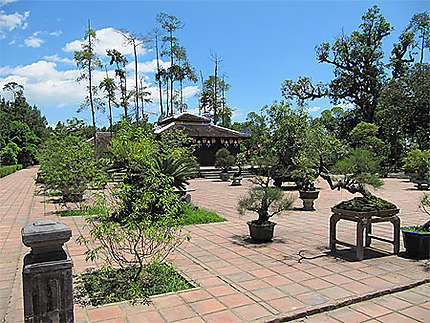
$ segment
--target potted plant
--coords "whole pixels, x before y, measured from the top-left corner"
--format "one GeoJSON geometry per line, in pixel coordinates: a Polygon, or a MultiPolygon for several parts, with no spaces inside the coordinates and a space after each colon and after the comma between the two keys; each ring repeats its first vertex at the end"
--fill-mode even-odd
{"type": "Polygon", "coordinates": [[[305,154],[301,154],[300,156],[294,159],[295,164],[295,168],[292,173],[292,177],[296,184],[299,190],[299,196],[303,203],[303,209],[307,211],[315,210],[314,207],[314,201],[318,198],[319,192],[315,187],[315,183],[319,175],[318,173],[318,169],[311,158],[305,154]]]}
{"type": "Polygon", "coordinates": [[[259,217],[255,220],[247,222],[252,240],[258,242],[267,242],[272,240],[276,223],[268,220],[273,216],[292,207],[294,200],[291,196],[284,196],[284,192],[280,188],[269,186],[271,179],[270,173],[271,165],[268,165],[271,159],[261,159],[260,168],[260,174],[266,172],[268,176],[257,176],[250,180],[257,185],[251,188],[244,197],[239,200],[237,208],[238,212],[242,215],[247,211],[251,211],[257,213],[259,217]],[[262,168],[263,165],[264,169],[261,173],[262,168]]]}
{"type": "Polygon", "coordinates": [[[238,168],[238,172],[235,172],[233,175],[232,186],[239,186],[241,185],[242,175],[242,166],[245,165],[246,161],[246,157],[244,153],[242,152],[240,153],[238,153],[235,158],[235,163],[238,168]]]}
{"type": "MultiPolygon", "coordinates": [[[[403,238],[404,246],[406,250],[407,254],[414,258],[426,259],[430,259],[430,219],[427,222],[420,226],[410,226],[401,228],[403,238]]],[[[430,194],[424,194],[420,202],[420,209],[429,216],[430,214],[430,194]]]]}
{"type": "Polygon", "coordinates": [[[378,177],[379,171],[379,161],[371,151],[358,148],[351,151],[349,155],[336,163],[332,169],[332,172],[339,175],[336,183],[333,182],[333,178],[329,175],[327,170],[321,163],[320,176],[326,180],[331,189],[345,189],[352,194],[359,193],[362,197],[355,197],[347,201],[343,201],[332,208],[333,211],[341,213],[354,215],[362,213],[368,213],[380,216],[391,216],[397,214],[400,210],[392,203],[384,200],[375,196],[367,189],[366,185],[370,185],[374,188],[382,187],[383,183],[378,177]]]}
{"type": "Polygon", "coordinates": [[[419,190],[423,189],[423,186],[429,185],[430,179],[430,150],[420,150],[417,145],[413,145],[407,155],[403,160],[403,168],[406,173],[410,175],[411,181],[417,184],[419,190]]]}
{"type": "Polygon", "coordinates": [[[229,174],[228,172],[234,164],[235,162],[234,157],[226,148],[222,148],[217,151],[215,158],[216,156],[215,168],[220,168],[221,172],[220,177],[222,181],[228,181],[229,179],[229,174]]]}

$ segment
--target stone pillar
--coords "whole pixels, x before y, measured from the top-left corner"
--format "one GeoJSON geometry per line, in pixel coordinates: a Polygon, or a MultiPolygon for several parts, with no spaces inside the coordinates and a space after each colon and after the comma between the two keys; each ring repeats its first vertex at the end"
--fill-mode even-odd
{"type": "Polygon", "coordinates": [[[50,220],[39,220],[30,225],[25,226],[22,230],[22,241],[24,245],[31,248],[31,252],[24,257],[23,270],[23,281],[24,315],[25,323],[39,323],[74,322],[73,303],[72,271],[73,263],[69,255],[63,248],[63,244],[69,240],[72,235],[71,229],[66,225],[62,223],[50,220]]]}

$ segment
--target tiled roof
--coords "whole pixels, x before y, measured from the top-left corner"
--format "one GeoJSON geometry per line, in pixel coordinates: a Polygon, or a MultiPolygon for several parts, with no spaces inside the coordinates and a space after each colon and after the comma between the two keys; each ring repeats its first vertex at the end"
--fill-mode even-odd
{"type": "Polygon", "coordinates": [[[181,122],[188,123],[186,122],[209,124],[211,120],[205,117],[195,115],[190,113],[184,112],[179,114],[171,116],[157,123],[161,126],[167,125],[168,124],[172,122],[181,122]]]}

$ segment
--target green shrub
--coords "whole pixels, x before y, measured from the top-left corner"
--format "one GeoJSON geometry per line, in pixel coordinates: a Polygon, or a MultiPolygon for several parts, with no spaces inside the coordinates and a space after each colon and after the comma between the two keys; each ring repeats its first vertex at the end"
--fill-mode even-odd
{"type": "Polygon", "coordinates": [[[235,163],[235,159],[233,155],[225,148],[221,148],[216,152],[215,159],[216,157],[215,167],[218,168],[222,169],[224,171],[228,171],[235,163]]]}
{"type": "Polygon", "coordinates": [[[94,158],[94,152],[92,146],[81,138],[71,135],[63,136],[52,136],[48,141],[42,152],[40,159],[41,163],[40,171],[44,182],[45,188],[53,192],[59,192],[64,202],[78,201],[82,200],[83,194],[89,184],[95,176],[98,170],[97,163],[94,158]]]}
{"type": "Polygon", "coordinates": [[[405,172],[413,174],[412,176],[417,179],[425,179],[430,177],[430,150],[421,150],[414,146],[407,154],[407,155],[403,160],[404,165],[403,168],[405,172]]]}
{"type": "Polygon", "coordinates": [[[0,178],[4,177],[13,173],[18,170],[22,169],[22,165],[21,164],[17,164],[17,165],[4,166],[0,167],[0,178]]]}
{"type": "Polygon", "coordinates": [[[9,142],[1,151],[0,156],[1,161],[3,165],[16,165],[18,161],[18,155],[21,149],[19,148],[17,144],[13,142],[9,142]]]}

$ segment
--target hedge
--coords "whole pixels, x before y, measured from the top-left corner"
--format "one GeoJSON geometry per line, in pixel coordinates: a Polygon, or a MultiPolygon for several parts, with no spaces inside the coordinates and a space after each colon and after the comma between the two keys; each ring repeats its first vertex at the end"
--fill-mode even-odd
{"type": "Polygon", "coordinates": [[[4,177],[13,173],[16,171],[20,170],[24,167],[20,164],[16,164],[18,165],[2,166],[0,168],[0,178],[4,177]]]}

